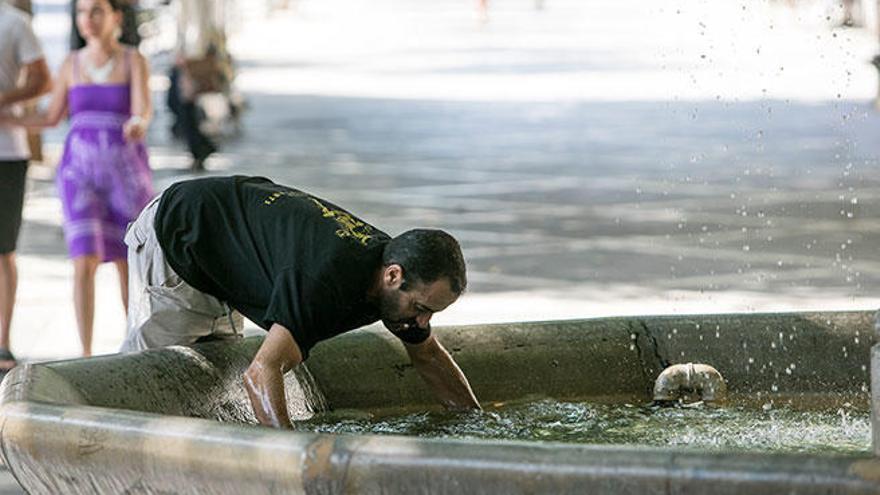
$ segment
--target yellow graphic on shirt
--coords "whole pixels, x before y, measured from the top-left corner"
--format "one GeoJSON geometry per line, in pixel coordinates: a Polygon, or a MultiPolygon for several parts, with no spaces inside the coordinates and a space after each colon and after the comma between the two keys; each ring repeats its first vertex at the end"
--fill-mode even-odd
{"type": "Polygon", "coordinates": [[[341,238],[351,237],[363,245],[366,246],[370,239],[372,239],[372,227],[353,217],[346,212],[339,210],[332,210],[328,208],[315,198],[309,198],[322,210],[324,218],[333,218],[340,227],[335,233],[341,238]]]}
{"type": "Polygon", "coordinates": [[[278,192],[274,192],[265,199],[264,202],[265,205],[270,205],[274,203],[279,198],[285,195],[294,196],[294,195],[290,193],[278,192]]]}
{"type": "Polygon", "coordinates": [[[313,202],[322,212],[323,218],[332,218],[340,228],[334,232],[339,238],[351,238],[365,246],[373,238],[372,233],[373,228],[369,225],[355,218],[345,211],[339,210],[335,210],[328,208],[318,200],[303,193],[291,191],[279,191],[271,194],[264,200],[264,205],[272,205],[280,198],[284,196],[299,198],[307,198],[313,202]]]}

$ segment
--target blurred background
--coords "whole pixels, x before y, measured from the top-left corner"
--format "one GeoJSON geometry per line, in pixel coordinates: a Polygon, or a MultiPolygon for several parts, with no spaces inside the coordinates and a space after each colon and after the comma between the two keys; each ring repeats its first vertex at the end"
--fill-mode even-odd
{"type": "MultiPolygon", "coordinates": [[[[879,75],[871,60],[878,53],[877,2],[732,0],[606,1],[582,0],[298,0],[197,2],[189,23],[210,22],[222,32],[229,79],[221,98],[200,101],[204,127],[220,148],[204,162],[205,171],[194,170],[186,146],[172,135],[166,95],[181,33],[181,2],[143,2],[133,5],[140,47],[152,64],[151,84],[157,116],[147,136],[157,189],[199,174],[259,174],[330,199],[392,235],[416,226],[445,228],[461,240],[469,266],[470,287],[466,297],[433,320],[438,324],[649,314],[879,308],[880,256],[880,115],[875,108],[879,75]]],[[[13,349],[28,359],[74,357],[79,351],[70,292],[71,268],[63,241],[60,204],[53,181],[66,126],[43,132],[43,163],[32,166],[19,251],[19,294],[13,330],[13,349]]],[[[54,72],[70,48],[70,3],[66,0],[35,0],[33,22],[54,72]]],[[[124,335],[124,317],[112,268],[100,268],[94,351],[115,352],[124,335]]]]}

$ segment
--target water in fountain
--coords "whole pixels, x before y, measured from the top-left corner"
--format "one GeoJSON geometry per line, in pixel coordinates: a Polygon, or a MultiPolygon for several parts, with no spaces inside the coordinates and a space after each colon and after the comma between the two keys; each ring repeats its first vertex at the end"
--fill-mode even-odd
{"type": "Polygon", "coordinates": [[[299,430],[335,433],[365,433],[411,435],[416,436],[566,442],[570,443],[668,446],[714,450],[797,452],[854,454],[869,452],[871,445],[870,413],[866,410],[845,404],[827,409],[806,411],[798,407],[766,404],[762,407],[737,406],[707,407],[701,404],[666,408],[626,404],[611,405],[587,402],[567,402],[548,399],[541,399],[492,405],[482,412],[459,413],[437,412],[400,413],[396,415],[375,415],[360,411],[336,411],[299,424],[299,430]]]}

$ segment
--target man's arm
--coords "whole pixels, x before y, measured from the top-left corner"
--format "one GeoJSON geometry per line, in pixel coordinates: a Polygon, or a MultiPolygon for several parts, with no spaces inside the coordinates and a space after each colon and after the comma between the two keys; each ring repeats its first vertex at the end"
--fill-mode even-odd
{"type": "Polygon", "coordinates": [[[60,69],[57,77],[52,85],[52,93],[48,107],[45,112],[19,117],[13,117],[6,115],[2,111],[2,105],[0,105],[0,123],[15,125],[31,128],[35,128],[52,127],[56,126],[67,112],[67,94],[72,71],[72,63],[73,54],[69,54],[62,65],[60,69]]]}
{"type": "Polygon", "coordinates": [[[434,394],[446,408],[459,410],[466,409],[481,409],[479,404],[465,376],[450,355],[435,337],[431,335],[424,342],[417,344],[404,343],[406,349],[414,366],[434,394]]]}
{"type": "Polygon", "coordinates": [[[299,347],[288,330],[282,325],[274,323],[244,376],[244,384],[257,419],[262,425],[288,429],[293,428],[288,414],[283,375],[302,362],[302,355],[299,347]]]}
{"type": "Polygon", "coordinates": [[[8,91],[0,93],[0,107],[35,98],[49,91],[51,87],[51,77],[45,59],[41,58],[24,66],[25,76],[25,81],[23,85],[13,88],[8,91]]]}

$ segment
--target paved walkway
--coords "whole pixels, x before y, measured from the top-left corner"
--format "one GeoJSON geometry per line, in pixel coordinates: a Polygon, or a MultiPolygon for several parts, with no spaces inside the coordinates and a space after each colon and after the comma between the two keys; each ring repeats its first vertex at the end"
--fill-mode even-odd
{"type": "MultiPolygon", "coordinates": [[[[469,265],[471,289],[463,300],[435,319],[438,324],[628,314],[866,308],[880,307],[880,221],[876,214],[880,205],[880,116],[869,105],[877,89],[876,72],[867,62],[876,50],[876,38],[861,29],[830,29],[838,12],[816,1],[791,11],[781,3],[742,1],[728,5],[690,1],[663,3],[564,0],[492,2],[488,23],[480,21],[471,2],[445,0],[416,4],[400,0],[301,0],[291,10],[273,13],[237,12],[232,46],[240,67],[239,85],[249,100],[245,134],[208,163],[211,173],[262,174],[333,199],[392,234],[417,225],[450,229],[462,242],[469,265]]],[[[65,254],[51,166],[34,166],[20,249],[20,288],[12,348],[27,360],[76,357],[78,345],[70,295],[71,268],[65,254]]],[[[99,272],[95,352],[114,352],[123,337],[124,325],[114,272],[108,266],[99,272]]],[[[149,138],[158,187],[189,177],[181,146],[168,140],[161,91],[155,92],[159,116],[149,138]]],[[[54,67],[63,53],[64,1],[40,1],[37,27],[46,38],[54,67]]],[[[46,132],[48,155],[57,157],[64,129],[46,132]]],[[[166,82],[158,72],[153,81],[157,89],[166,82]]]]}
{"type": "MultiPolygon", "coordinates": [[[[651,6],[636,1],[614,2],[548,1],[537,11],[533,2],[493,2],[488,22],[481,22],[470,4],[446,0],[416,7],[401,0],[303,0],[293,9],[272,14],[233,11],[233,49],[240,67],[239,83],[252,106],[245,119],[246,134],[208,164],[214,173],[262,174],[330,197],[394,234],[416,224],[448,228],[462,240],[470,266],[471,293],[438,319],[439,323],[650,313],[865,307],[880,305],[874,291],[880,274],[877,219],[880,116],[868,105],[876,90],[876,72],[868,63],[877,41],[864,30],[830,28],[835,11],[816,2],[792,11],[782,5],[748,1],[721,7],[698,2],[651,6]]],[[[21,288],[14,347],[23,356],[46,358],[74,356],[78,348],[68,294],[71,269],[65,257],[51,167],[34,167],[21,248],[21,288]]],[[[122,337],[123,326],[114,273],[109,267],[101,271],[95,347],[98,352],[113,352],[122,337]]],[[[159,117],[149,136],[158,186],[188,177],[181,148],[168,140],[160,91],[156,92],[159,117]]],[[[45,0],[37,17],[55,65],[63,54],[63,1],[45,0]]],[[[49,155],[57,155],[64,129],[47,132],[49,155]]],[[[166,81],[157,70],[153,85],[160,89],[166,81]]]]}

